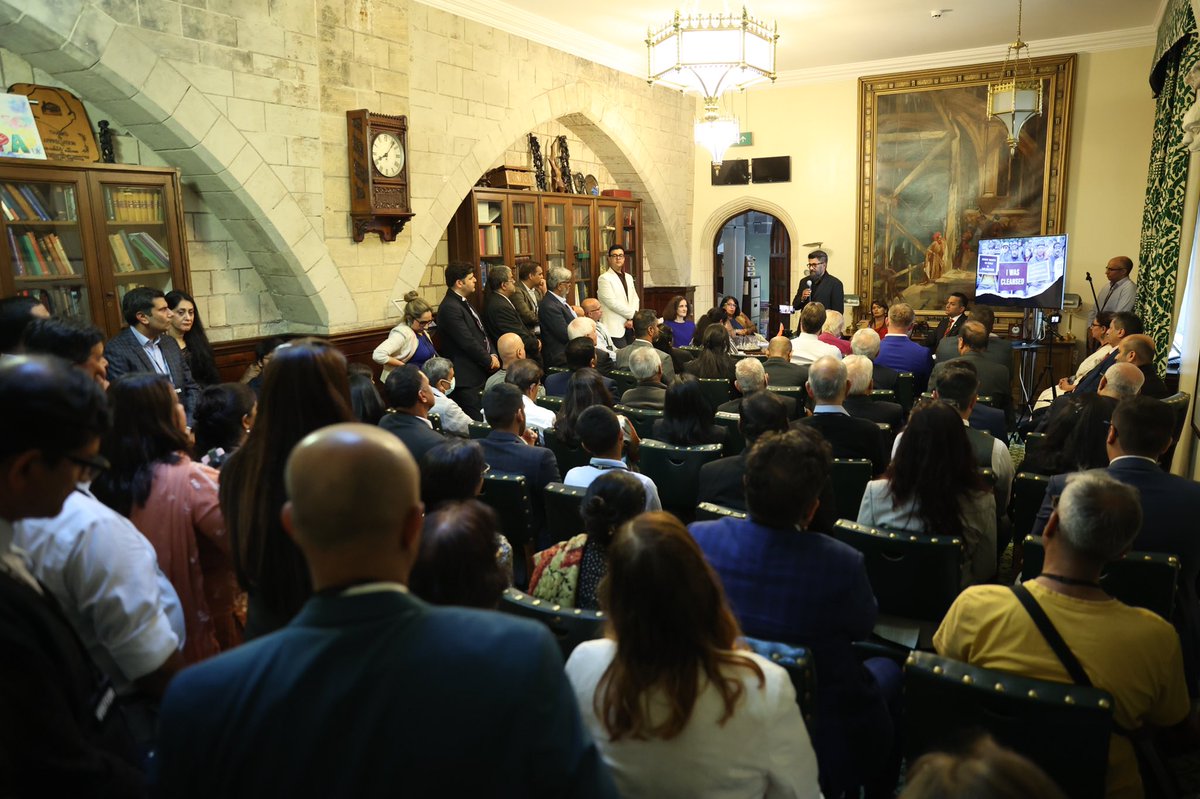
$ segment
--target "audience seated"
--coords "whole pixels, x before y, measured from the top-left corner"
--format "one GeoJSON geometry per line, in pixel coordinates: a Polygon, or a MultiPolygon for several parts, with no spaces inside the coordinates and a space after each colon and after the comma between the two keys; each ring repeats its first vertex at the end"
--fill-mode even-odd
{"type": "MultiPolygon", "coordinates": [[[[842,407],[853,417],[890,425],[893,433],[897,432],[903,424],[903,409],[898,403],[872,399],[871,394],[874,387],[872,382],[874,365],[865,355],[847,355],[843,360],[849,385],[847,394],[842,403],[842,407]]],[[[867,328],[867,332],[875,332],[867,328]]]]}
{"type": "Polygon", "coordinates": [[[484,397],[484,413],[491,430],[486,438],[479,441],[486,463],[497,472],[523,475],[526,479],[533,507],[533,529],[540,532],[544,526],[542,492],[548,483],[560,481],[560,473],[553,451],[537,445],[537,431],[527,426],[528,398],[523,396],[516,385],[502,384],[484,397]]]}
{"type": "Polygon", "coordinates": [[[567,390],[562,405],[557,414],[554,429],[559,438],[573,447],[579,443],[579,437],[575,431],[577,419],[587,408],[599,404],[611,408],[614,404],[613,397],[606,385],[605,380],[596,370],[589,368],[582,368],[570,374],[567,390]]]}
{"type": "Polygon", "coordinates": [[[820,358],[828,356],[837,359],[842,358],[842,351],[837,347],[820,339],[819,335],[825,323],[826,317],[826,309],[821,303],[813,301],[807,304],[800,315],[801,331],[792,341],[792,363],[797,364],[811,364],[820,358]]]}
{"type": "Polygon", "coordinates": [[[845,320],[842,313],[834,310],[827,310],[825,320],[818,338],[825,343],[835,346],[844,356],[852,354],[851,343],[842,337],[845,327],[845,320]]]}
{"type": "Polygon", "coordinates": [[[1021,755],[999,746],[985,734],[960,753],[931,752],[919,758],[909,770],[900,799],[959,799],[965,797],[975,799],[1067,799],[1059,787],[1039,766],[1021,755]]]}
{"type": "MultiPolygon", "coordinates": [[[[1048,414],[1044,440],[1034,449],[1027,448],[1025,457],[1021,464],[1021,471],[1049,476],[1106,467],[1109,461],[1105,440],[1116,400],[1099,394],[1070,395],[1063,403],[1055,403],[1048,414]]],[[[1140,381],[1141,375],[1131,364],[1115,364],[1109,369],[1131,369],[1140,381]]],[[[1030,531],[1018,530],[1016,534],[1023,535],[1030,531]]]]}
{"type": "Polygon", "coordinates": [[[746,453],[745,488],[749,520],[727,518],[692,524],[689,529],[723,584],[735,615],[748,636],[810,647],[814,655],[818,690],[813,738],[820,767],[821,788],[826,796],[840,796],[852,786],[875,783],[893,786],[895,775],[889,768],[894,726],[887,704],[899,694],[900,669],[894,661],[876,657],[862,664],[852,648],[852,642],[869,638],[877,618],[877,606],[861,553],[810,527],[831,461],[830,446],[811,427],[761,435],[746,453]]]}
{"type": "MultiPolygon", "coordinates": [[[[527,357],[525,347],[520,337],[512,332],[501,335],[497,343],[497,348],[501,362],[501,368],[490,375],[484,385],[483,392],[485,396],[495,385],[505,382],[507,375],[507,369],[514,363],[527,357]]],[[[547,391],[543,386],[539,386],[539,397],[544,397],[547,391]]]]}
{"type": "Polygon", "coordinates": [[[958,411],[947,403],[933,400],[914,408],[904,433],[899,439],[894,456],[883,477],[867,484],[857,519],[860,524],[903,532],[960,538],[963,543],[963,585],[970,585],[991,579],[997,571],[997,521],[995,496],[978,472],[964,423],[958,411]]]}
{"type": "Polygon", "coordinates": [[[256,394],[247,385],[240,383],[223,383],[203,389],[197,404],[192,432],[194,439],[193,451],[201,463],[219,470],[233,452],[243,444],[256,420],[258,401],[256,394]]]}
{"type": "Polygon", "coordinates": [[[663,382],[662,363],[656,352],[652,352],[643,347],[638,347],[628,356],[628,369],[638,381],[638,385],[625,391],[621,397],[621,404],[631,407],[643,409],[662,410],[664,406],[667,387],[663,382]]]}
{"type": "Polygon", "coordinates": [[[422,525],[417,466],[402,445],[385,431],[361,425],[337,425],[308,438],[292,453],[287,468],[288,502],[282,516],[308,562],[317,592],[291,624],[272,636],[181,674],[172,684],[163,705],[158,756],[159,792],[172,797],[299,795],[383,795],[400,787],[415,795],[469,796],[495,793],[498,785],[514,795],[614,796],[615,792],[581,726],[563,673],[557,645],[543,626],[500,614],[429,606],[409,596],[404,587],[419,551],[422,525]],[[345,724],[312,723],[312,719],[342,719],[345,724]]]}
{"type": "Polygon", "coordinates": [[[402,367],[392,371],[384,388],[388,406],[387,411],[378,423],[380,427],[396,435],[405,445],[418,463],[429,449],[445,441],[444,437],[433,428],[428,416],[435,404],[435,398],[427,376],[416,367],[402,367]]]}
{"type": "MultiPolygon", "coordinates": [[[[610,470],[629,471],[629,467],[621,458],[624,441],[621,420],[606,404],[594,404],[582,411],[572,428],[583,448],[592,456],[588,465],[575,467],[568,471],[563,481],[568,486],[587,487],[600,475],[610,470]]],[[[646,492],[646,510],[661,510],[662,506],[657,489],[652,479],[639,473],[629,472],[643,484],[646,492]]]]}
{"type": "Polygon", "coordinates": [[[1156,347],[1150,336],[1142,334],[1132,334],[1122,340],[1118,346],[1117,363],[1128,363],[1137,367],[1142,373],[1144,380],[1140,393],[1145,396],[1158,399],[1164,399],[1172,394],[1158,374],[1154,362],[1156,347]]]}
{"type": "Polygon", "coordinates": [[[0,298],[0,356],[16,354],[21,351],[22,336],[27,326],[35,319],[49,319],[50,314],[46,306],[33,297],[18,296],[12,297],[0,298]]]}
{"type": "Polygon", "coordinates": [[[695,331],[696,323],[688,318],[692,309],[686,298],[677,294],[670,299],[662,314],[663,323],[667,329],[672,331],[674,340],[682,346],[691,344],[695,331]]]}
{"type": "Polygon", "coordinates": [[[669,354],[655,348],[654,343],[658,335],[659,324],[655,311],[648,309],[641,309],[635,313],[632,320],[634,340],[627,346],[618,351],[616,362],[617,368],[628,369],[631,355],[639,349],[650,349],[659,359],[662,370],[662,382],[669,386],[676,378],[673,362],[669,354]]]}
{"type": "Polygon", "coordinates": [[[554,426],[556,419],[555,412],[537,405],[536,399],[542,388],[543,371],[536,361],[529,359],[523,359],[513,363],[507,373],[506,383],[513,385],[520,391],[523,397],[524,414],[526,425],[539,433],[554,426]]]}
{"type": "Polygon", "coordinates": [[[568,326],[577,316],[572,307],[567,303],[566,298],[573,284],[573,279],[570,271],[560,266],[553,266],[548,269],[546,284],[548,289],[539,302],[538,315],[541,334],[543,362],[548,366],[560,366],[565,362],[565,350],[568,340],[568,326]]]}
{"type": "MultiPolygon", "coordinates": [[[[766,390],[769,380],[763,364],[758,358],[749,357],[738,360],[735,365],[735,387],[741,396],[720,405],[717,411],[739,414],[743,399],[756,392],[766,390]]],[[[783,401],[790,420],[799,418],[802,406],[792,397],[780,393],[779,398],[783,401]]]]}
{"type": "Polygon", "coordinates": [[[835,458],[870,460],[873,474],[881,474],[887,464],[883,437],[877,423],[865,419],[852,417],[842,406],[848,390],[847,368],[839,359],[824,355],[811,365],[806,389],[814,404],[813,414],[794,422],[792,426],[809,426],[817,430],[830,444],[835,458]]]}
{"type": "Polygon", "coordinates": [[[359,364],[354,364],[348,371],[348,381],[350,386],[352,410],[357,420],[365,424],[376,425],[385,413],[385,406],[375,385],[375,380],[368,368],[359,364]],[[359,370],[355,370],[353,366],[359,366],[366,370],[365,374],[359,370]]]}
{"type": "Polygon", "coordinates": [[[1064,378],[1059,381],[1057,389],[1060,394],[1079,392],[1089,393],[1098,391],[1100,380],[1110,366],[1116,363],[1118,355],[1117,348],[1127,336],[1143,333],[1143,323],[1139,317],[1128,311],[1122,311],[1114,314],[1102,341],[1113,349],[1089,371],[1073,383],[1070,378],[1064,378]]]}
{"type": "MultiPolygon", "coordinates": [[[[597,351],[597,363],[603,362],[605,369],[610,368],[617,355],[618,346],[625,346],[625,329],[615,343],[604,322],[605,308],[597,298],[587,298],[581,301],[580,307],[584,310],[585,318],[593,323],[590,337],[594,340],[597,351]]],[[[569,327],[568,334],[572,335],[569,327]]],[[[636,310],[636,303],[632,306],[636,310]]]]}
{"type": "MultiPolygon", "coordinates": [[[[1089,346],[1093,341],[1098,345],[1097,349],[1082,361],[1073,376],[1066,379],[1068,383],[1072,382],[1076,383],[1093,369],[1115,349],[1112,345],[1105,343],[1109,326],[1113,317],[1114,313],[1110,311],[1101,311],[1089,325],[1089,346]]],[[[1056,386],[1051,386],[1044,390],[1038,397],[1033,407],[1035,411],[1039,411],[1049,406],[1059,393],[1056,386]]]]}
{"type": "Polygon", "coordinates": [[[1008,438],[1008,426],[1006,416],[1003,410],[978,403],[978,377],[973,361],[957,361],[951,373],[950,367],[942,368],[931,380],[929,388],[934,398],[949,400],[953,399],[957,407],[967,407],[969,396],[965,392],[969,383],[975,386],[971,391],[971,409],[966,419],[971,430],[986,432],[998,441],[1005,442],[1008,438]],[[949,389],[951,395],[943,396],[943,387],[941,381],[944,375],[952,373],[961,377],[961,370],[969,371],[974,380],[954,383],[949,389]]]}
{"type": "Polygon", "coordinates": [[[165,297],[168,307],[171,311],[171,326],[166,331],[176,342],[189,368],[196,383],[201,387],[218,384],[220,379],[214,356],[195,302],[191,295],[181,290],[173,290],[166,293],[165,297]]]}
{"type": "Polygon", "coordinates": [[[611,548],[609,575],[602,589],[602,605],[611,619],[611,638],[585,642],[575,649],[566,666],[583,719],[611,769],[622,797],[726,795],[820,797],[816,760],[788,673],[768,660],[740,649],[739,630],[717,578],[681,523],[672,515],[661,512],[639,516],[617,536],[611,548]]]}
{"type": "MultiPolygon", "coordinates": [[[[970,320],[978,322],[983,325],[987,334],[987,345],[981,350],[984,357],[1002,367],[1011,374],[1012,364],[1012,349],[1010,341],[996,335],[993,331],[995,324],[995,315],[991,308],[978,306],[966,312],[970,320]]],[[[942,339],[938,342],[935,352],[935,361],[939,364],[959,356],[957,337],[951,336],[942,339]]]]}
{"type": "MultiPolygon", "coordinates": [[[[576,318],[567,326],[568,344],[577,339],[586,339],[592,346],[593,358],[595,362],[594,367],[604,374],[608,374],[615,366],[616,346],[604,331],[603,326],[599,325],[596,320],[590,316],[584,315],[576,318]],[[605,337],[602,344],[602,332],[605,337]]],[[[595,310],[597,314],[602,314],[602,309],[596,299],[584,300],[584,303],[595,310]]],[[[567,366],[571,367],[569,359],[567,366]]]]}
{"type": "Polygon", "coordinates": [[[871,328],[866,328],[855,332],[851,339],[852,354],[863,356],[871,360],[873,365],[872,374],[873,388],[881,390],[895,390],[899,372],[895,369],[876,362],[881,348],[881,339],[877,331],[871,328]]]}
{"type": "Polygon", "coordinates": [[[442,433],[465,438],[469,436],[469,428],[472,418],[449,395],[456,392],[455,367],[448,358],[435,357],[428,360],[422,368],[427,377],[434,399],[434,404],[430,412],[439,414],[442,433]]]}
{"type": "Polygon", "coordinates": [[[735,370],[735,359],[728,353],[729,334],[722,325],[713,324],[708,326],[703,335],[701,353],[685,366],[684,372],[698,378],[735,380],[735,370]]]}
{"type": "Polygon", "coordinates": [[[987,330],[982,323],[972,320],[963,324],[958,336],[958,356],[937,364],[933,371],[931,380],[932,384],[937,385],[939,373],[952,363],[969,362],[975,367],[979,385],[978,393],[992,397],[997,407],[1012,410],[1012,390],[1010,384],[1009,370],[986,357],[986,348],[988,344],[987,330]]]}
{"type": "Polygon", "coordinates": [[[791,340],[781,334],[770,339],[767,350],[767,359],[763,362],[764,370],[772,386],[803,386],[807,380],[808,372],[808,365],[793,364],[791,360],[792,348],[791,340]]]}
{"type": "MultiPolygon", "coordinates": [[[[1098,471],[1071,475],[1044,532],[1044,564],[1040,576],[1018,587],[976,586],[964,591],[952,605],[933,640],[939,654],[986,668],[999,669],[1046,681],[1077,682],[1049,644],[1031,614],[1040,610],[1082,668],[1086,682],[1113,695],[1113,715],[1118,729],[1134,731],[1146,724],[1172,725],[1187,719],[1190,709],[1178,637],[1170,624],[1148,610],[1128,607],[1108,596],[1098,584],[1103,565],[1128,551],[1143,523],[1136,489],[1098,471]]],[[[1113,733],[1108,762],[1107,797],[1143,795],[1135,754],[1127,734],[1113,733]]]]}
{"type": "MultiPolygon", "coordinates": [[[[65,360],[70,364],[82,370],[98,383],[102,389],[107,390],[109,384],[107,378],[107,360],[104,355],[104,338],[100,330],[93,326],[73,319],[36,317],[31,319],[23,330],[21,347],[24,353],[31,355],[53,355],[65,360]]],[[[38,303],[37,308],[45,308],[38,303]]]]}
{"type": "MultiPolygon", "coordinates": [[[[568,385],[573,373],[582,369],[590,369],[599,372],[596,368],[596,350],[590,339],[582,336],[571,340],[566,346],[565,355],[567,372],[558,372],[548,375],[545,380],[545,392],[552,396],[563,396],[567,393],[568,385]]],[[[613,379],[602,375],[603,382],[610,394],[616,391],[617,386],[613,379]]],[[[590,324],[590,320],[582,320],[590,324]]]]}
{"type": "Polygon", "coordinates": [[[422,530],[420,548],[407,584],[414,595],[434,605],[450,605],[496,610],[509,580],[497,559],[495,532],[499,521],[491,508],[476,500],[462,500],[443,503],[426,517],[422,530]]]}
{"type": "MultiPolygon", "coordinates": [[[[122,715],[112,706],[113,695],[55,598],[39,583],[19,551],[13,549],[13,524],[29,518],[46,519],[58,516],[77,485],[102,467],[97,455],[108,421],[104,394],[89,375],[50,359],[7,356],[0,360],[0,652],[0,720],[0,757],[3,791],[13,796],[73,796],[144,797],[144,778],[135,765],[136,753],[122,715]]],[[[0,302],[0,316],[17,304],[0,302]]],[[[145,565],[144,549],[136,557],[145,565]]]]}
{"type": "Polygon", "coordinates": [[[239,380],[249,386],[257,395],[261,395],[264,371],[273,356],[276,349],[286,343],[286,338],[277,336],[260,339],[254,346],[255,359],[247,366],[239,380]]]}
{"type": "Polygon", "coordinates": [[[113,381],[126,374],[138,372],[153,372],[167,375],[183,405],[188,419],[191,421],[199,389],[176,341],[167,332],[171,325],[172,314],[162,291],[148,287],[136,287],[126,292],[121,303],[122,315],[127,326],[106,343],[104,352],[108,362],[108,378],[113,381]]]}
{"type": "Polygon", "coordinates": [[[390,331],[388,337],[373,351],[372,360],[383,368],[379,379],[385,384],[392,370],[409,365],[421,368],[428,359],[438,355],[427,333],[428,327],[433,323],[434,317],[431,307],[413,290],[404,295],[403,320],[390,331]]]}
{"type": "Polygon", "coordinates": [[[220,502],[239,583],[249,593],[245,638],[254,638],[286,625],[312,593],[309,573],[299,550],[283,528],[279,515],[284,502],[284,462],[295,444],[320,427],[353,420],[345,356],[330,344],[316,339],[302,339],[278,347],[265,371],[256,422],[244,444],[226,462],[221,471],[220,502]]]}
{"type": "Polygon", "coordinates": [[[698,379],[688,373],[668,388],[665,397],[663,418],[655,420],[652,430],[654,439],[676,446],[684,447],[708,444],[724,444],[726,440],[726,427],[714,424],[714,413],[701,388],[698,379]]]}
{"type": "Polygon", "coordinates": [[[698,347],[702,346],[704,337],[709,327],[719,324],[726,333],[726,352],[731,355],[737,354],[732,338],[724,323],[726,315],[723,309],[719,307],[713,307],[697,318],[695,331],[691,344],[698,347]]]}
{"type": "MultiPolygon", "coordinates": [[[[919,395],[927,386],[932,368],[931,352],[928,348],[909,339],[915,318],[913,310],[907,303],[896,303],[888,309],[888,334],[882,338],[878,353],[873,359],[877,365],[885,366],[900,372],[911,372],[914,376],[914,396],[919,395]]],[[[876,376],[876,384],[881,388],[885,387],[876,376]]]]}
{"type": "Polygon", "coordinates": [[[101,453],[111,465],[93,481],[95,497],[131,520],[155,548],[158,563],[178,595],[185,619],[186,639],[182,654],[189,665],[241,643],[243,622],[235,613],[239,592],[234,575],[228,537],[218,500],[218,473],[210,467],[192,461],[187,454],[191,447],[183,410],[167,377],[152,373],[134,373],[115,380],[109,391],[114,422],[102,442],[101,453]]]}
{"type": "Polygon", "coordinates": [[[534,555],[534,566],[528,589],[531,595],[564,607],[594,610],[599,608],[598,587],[607,570],[608,548],[617,530],[646,509],[646,491],[642,483],[631,473],[621,470],[612,470],[600,475],[589,485],[580,509],[585,530],[534,555]]]}

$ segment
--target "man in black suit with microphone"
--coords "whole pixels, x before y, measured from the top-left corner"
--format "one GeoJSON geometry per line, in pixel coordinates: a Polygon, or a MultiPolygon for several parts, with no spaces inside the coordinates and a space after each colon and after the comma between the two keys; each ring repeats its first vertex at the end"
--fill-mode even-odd
{"type": "Polygon", "coordinates": [[[822,250],[814,250],[808,254],[808,277],[802,279],[792,303],[797,315],[810,302],[819,302],[829,311],[844,313],[844,290],[842,282],[837,278],[827,273],[828,255],[822,250]]]}

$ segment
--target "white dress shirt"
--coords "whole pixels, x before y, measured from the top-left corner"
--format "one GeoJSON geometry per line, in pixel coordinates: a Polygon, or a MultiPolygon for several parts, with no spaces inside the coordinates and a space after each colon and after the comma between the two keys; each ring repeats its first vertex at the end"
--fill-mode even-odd
{"type": "Polygon", "coordinates": [[[527,396],[523,396],[523,401],[526,419],[526,426],[537,430],[540,432],[554,427],[556,420],[556,414],[552,411],[538,405],[527,396]]]}
{"type": "Polygon", "coordinates": [[[435,399],[434,407],[429,412],[439,414],[442,432],[461,437],[469,437],[469,425],[472,420],[461,408],[458,404],[437,388],[431,386],[435,399]]]}
{"type": "Polygon", "coordinates": [[[563,480],[565,485],[584,488],[588,487],[597,477],[609,470],[618,469],[626,471],[643,483],[646,493],[646,503],[645,510],[650,511],[663,509],[656,485],[651,478],[643,474],[631,471],[623,461],[592,457],[588,465],[575,467],[569,470],[563,480]]]}
{"type": "Polygon", "coordinates": [[[834,345],[821,341],[817,334],[801,332],[796,338],[792,339],[792,363],[803,365],[813,363],[818,359],[827,355],[832,356],[840,360],[843,353],[834,345]]]}

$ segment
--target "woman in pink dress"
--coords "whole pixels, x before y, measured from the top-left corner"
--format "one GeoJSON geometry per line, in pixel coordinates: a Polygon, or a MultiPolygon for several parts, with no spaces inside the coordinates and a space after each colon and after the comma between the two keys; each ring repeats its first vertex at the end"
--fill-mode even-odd
{"type": "Polygon", "coordinates": [[[97,478],[92,488],[98,498],[130,519],[155,547],[160,568],[176,589],[185,618],[186,638],[183,654],[188,664],[199,661],[241,643],[241,628],[234,611],[238,594],[225,526],[218,503],[218,472],[211,467],[190,460],[191,442],[184,411],[168,378],[160,374],[136,373],[112,383],[109,394],[113,415],[112,431],[103,438],[101,451],[112,467],[97,478]]]}

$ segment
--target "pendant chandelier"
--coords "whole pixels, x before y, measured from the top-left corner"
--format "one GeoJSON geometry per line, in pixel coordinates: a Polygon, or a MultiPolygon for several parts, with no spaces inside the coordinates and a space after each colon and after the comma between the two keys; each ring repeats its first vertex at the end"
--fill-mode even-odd
{"type": "Polygon", "coordinates": [[[1021,38],[1022,6],[1023,0],[1018,0],[1017,38],[1008,46],[1000,81],[988,85],[987,112],[990,119],[998,119],[1003,123],[1007,132],[1006,141],[1010,150],[1010,156],[1015,153],[1021,130],[1028,120],[1042,113],[1042,81],[1034,76],[1027,45],[1021,38]]]}

